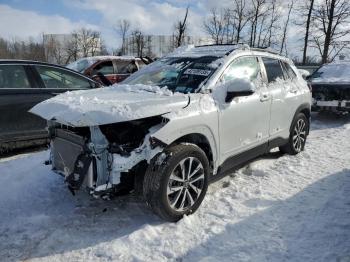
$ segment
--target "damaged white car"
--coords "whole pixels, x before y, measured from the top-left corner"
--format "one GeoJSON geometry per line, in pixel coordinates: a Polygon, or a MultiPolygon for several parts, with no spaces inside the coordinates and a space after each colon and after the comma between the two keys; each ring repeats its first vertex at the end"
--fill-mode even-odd
{"type": "Polygon", "coordinates": [[[273,148],[278,147],[284,152],[296,154],[303,150],[309,130],[311,95],[307,85],[298,71],[290,60],[265,50],[251,49],[245,46],[225,45],[189,47],[177,50],[170,55],[155,62],[131,76],[123,84],[96,90],[69,92],[41,103],[30,111],[48,120],[51,143],[51,160],[53,171],[63,175],[72,193],[83,187],[96,196],[107,196],[133,191],[143,194],[145,201],[160,217],[169,221],[178,221],[183,215],[193,213],[200,205],[206,193],[209,184],[231,172],[236,168],[273,148]]]}

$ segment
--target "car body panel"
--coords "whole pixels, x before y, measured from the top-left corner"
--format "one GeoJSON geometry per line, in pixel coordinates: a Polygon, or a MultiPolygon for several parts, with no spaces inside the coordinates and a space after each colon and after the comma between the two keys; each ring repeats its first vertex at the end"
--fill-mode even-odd
{"type": "Polygon", "coordinates": [[[318,111],[322,110],[329,111],[339,112],[346,111],[350,112],[350,76],[349,78],[350,62],[348,61],[341,61],[323,65],[308,78],[309,83],[312,87],[313,105],[313,110],[318,111]]]}
{"type": "Polygon", "coordinates": [[[14,148],[26,147],[32,144],[37,145],[39,139],[43,144],[47,139],[47,132],[46,128],[47,124],[46,120],[38,116],[27,112],[35,105],[58,94],[72,90],[67,88],[63,89],[56,88],[54,89],[46,88],[34,66],[41,66],[57,68],[61,70],[66,70],[70,73],[78,76],[90,83],[95,83],[86,77],[66,68],[46,63],[32,61],[4,60],[0,60],[0,66],[20,66],[25,68],[27,77],[29,81],[30,85],[25,88],[14,88],[0,87],[0,109],[1,113],[0,118],[0,150],[8,150],[14,148]]]}
{"type": "MultiPolygon", "coordinates": [[[[37,106],[31,111],[44,117],[49,120],[53,119],[59,123],[69,124],[80,127],[85,126],[89,127],[95,140],[102,141],[103,148],[108,142],[101,132],[95,130],[100,124],[115,123],[148,117],[152,115],[161,115],[165,119],[164,123],[148,133],[140,147],[134,150],[128,158],[115,154],[115,163],[119,163],[118,172],[126,172],[131,168],[130,163],[137,163],[143,159],[148,162],[166,147],[189,135],[201,135],[208,141],[212,158],[212,175],[216,175],[220,167],[234,157],[259,148],[258,153],[264,152],[273,145],[278,146],[283,145],[273,141],[281,141],[285,142],[288,138],[291,125],[300,105],[311,106],[311,96],[309,88],[298,71],[289,59],[268,52],[245,48],[230,51],[218,62],[216,70],[201,88],[201,92],[192,94],[178,94],[170,95],[163,92],[152,93],[153,87],[141,87],[152,92],[132,92],[133,88],[125,91],[129,94],[123,94],[123,85],[115,86],[105,94],[98,94],[94,91],[83,91],[74,92],[72,102],[64,94],[37,106]],[[257,57],[261,66],[261,78],[256,86],[256,90],[251,95],[237,96],[230,102],[225,101],[228,85],[220,83],[220,78],[232,61],[245,56],[257,57]],[[295,79],[289,81],[282,79],[273,85],[268,83],[264,66],[261,61],[261,56],[280,60],[290,64],[295,74],[295,79]],[[92,109],[86,108],[79,102],[80,98],[92,101],[95,95],[100,101],[107,101],[108,105],[100,104],[92,109]],[[119,113],[115,115],[105,113],[110,112],[113,105],[128,106],[132,115],[126,116],[119,113]],[[58,104],[63,107],[50,113],[47,105],[55,105],[56,101],[62,99],[58,104]],[[151,150],[148,143],[154,142],[152,138],[156,138],[155,147],[151,150]],[[118,87],[120,91],[112,94],[118,87]],[[80,114],[70,117],[81,110],[80,114]],[[142,114],[133,114],[137,112],[142,114]]],[[[204,54],[199,52],[190,55],[200,57],[204,54]]]]}
{"type": "Polygon", "coordinates": [[[187,95],[177,94],[178,95],[159,93],[147,90],[147,86],[136,86],[114,85],[116,86],[103,88],[103,90],[91,90],[66,93],[48,100],[33,107],[30,112],[38,115],[47,120],[54,120],[69,125],[77,127],[103,125],[145,118],[152,116],[160,115],[186,107],[189,103],[189,99],[187,95]]]}

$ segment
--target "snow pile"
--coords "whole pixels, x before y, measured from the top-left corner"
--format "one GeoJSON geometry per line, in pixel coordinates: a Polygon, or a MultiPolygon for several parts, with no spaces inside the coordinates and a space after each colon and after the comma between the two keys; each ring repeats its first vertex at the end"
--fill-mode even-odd
{"type": "Polygon", "coordinates": [[[120,122],[139,119],[163,114],[186,107],[189,101],[188,96],[180,93],[173,93],[167,89],[155,86],[137,85],[117,85],[111,87],[89,90],[68,92],[45,101],[35,106],[29,111],[48,120],[54,119],[60,123],[75,126],[93,126],[120,122]]]}
{"type": "Polygon", "coordinates": [[[349,196],[350,180],[350,143],[347,143],[350,133],[349,125],[350,118],[324,119],[313,117],[312,130],[306,147],[306,151],[296,156],[282,156],[277,152],[265,156],[211,186],[202,205],[196,213],[174,224],[164,222],[150,212],[144,204],[134,197],[130,196],[107,201],[92,199],[83,192],[74,197],[69,192],[63,182],[62,178],[54,174],[42,162],[48,158],[48,152],[44,152],[0,160],[0,184],[4,185],[0,191],[0,261],[181,261],[269,261],[273,262],[288,261],[348,261],[350,254],[349,196]]]}

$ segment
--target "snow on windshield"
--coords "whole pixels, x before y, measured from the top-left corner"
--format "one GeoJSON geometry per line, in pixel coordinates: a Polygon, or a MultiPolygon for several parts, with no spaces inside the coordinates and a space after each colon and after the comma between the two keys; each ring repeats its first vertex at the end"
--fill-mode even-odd
{"type": "Polygon", "coordinates": [[[335,63],[333,64],[328,64],[324,65],[315,72],[312,76],[312,82],[350,82],[350,73],[349,75],[350,69],[350,63],[335,63]]]}
{"type": "Polygon", "coordinates": [[[152,64],[137,72],[123,82],[132,85],[138,84],[149,85],[156,85],[162,87],[166,87],[171,91],[183,93],[195,93],[204,81],[205,82],[217,69],[211,64],[219,58],[212,56],[206,56],[198,58],[182,57],[167,57],[155,62],[152,64]]]}

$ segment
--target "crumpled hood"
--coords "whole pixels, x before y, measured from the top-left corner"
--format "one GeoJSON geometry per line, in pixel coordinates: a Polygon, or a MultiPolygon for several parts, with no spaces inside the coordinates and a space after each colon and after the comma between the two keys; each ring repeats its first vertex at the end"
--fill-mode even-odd
{"type": "Polygon", "coordinates": [[[40,103],[29,111],[47,120],[54,120],[60,123],[77,127],[101,125],[140,119],[163,114],[178,110],[187,106],[189,102],[189,96],[177,93],[174,94],[170,91],[164,88],[141,85],[115,85],[111,87],[90,90],[67,92],[40,103]]]}

